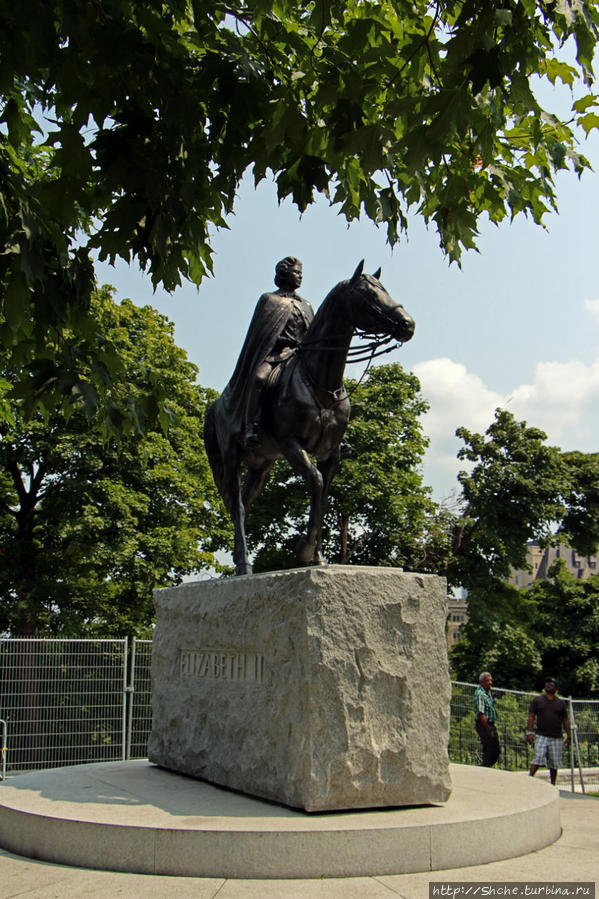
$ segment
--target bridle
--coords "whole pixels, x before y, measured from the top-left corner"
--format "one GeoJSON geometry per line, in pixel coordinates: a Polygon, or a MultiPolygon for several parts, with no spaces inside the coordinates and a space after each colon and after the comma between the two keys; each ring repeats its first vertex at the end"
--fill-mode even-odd
{"type": "MultiPolygon", "coordinates": [[[[392,352],[402,346],[404,341],[399,340],[391,336],[380,337],[375,333],[366,329],[354,328],[354,335],[361,340],[368,340],[368,344],[350,345],[347,350],[346,361],[350,364],[367,363],[362,374],[350,394],[346,392],[344,397],[338,398],[334,396],[339,390],[333,391],[327,390],[328,394],[333,394],[334,399],[329,409],[347,397],[351,396],[364,379],[374,359],[381,356],[392,352]]],[[[330,339],[324,338],[309,340],[304,339],[297,346],[298,355],[304,352],[325,351],[331,352],[345,349],[345,346],[338,346],[330,343],[330,339]]],[[[383,309],[379,309],[376,314],[390,325],[395,327],[398,323],[383,309]]],[[[302,367],[305,375],[314,389],[322,390],[326,389],[314,380],[312,374],[302,367]]],[[[367,296],[366,301],[372,303],[367,296]]]]}
{"type": "MultiPolygon", "coordinates": [[[[402,346],[404,341],[399,340],[391,336],[379,337],[374,332],[355,327],[354,334],[359,338],[365,338],[371,340],[366,346],[362,345],[354,346],[350,345],[347,351],[347,360],[350,364],[365,361],[370,362],[378,356],[389,353],[402,346]],[[379,349],[389,344],[394,341],[394,345],[383,349],[379,349]]],[[[308,341],[304,338],[298,346],[298,351],[316,351],[320,350],[331,351],[341,350],[346,347],[330,344],[326,338],[322,338],[308,341]]],[[[376,313],[377,317],[387,322],[391,331],[398,324],[385,309],[379,309],[376,313]]],[[[367,296],[366,302],[372,304],[372,300],[367,296]]],[[[367,278],[363,274],[361,278],[367,278]]]]}
{"type": "MultiPolygon", "coordinates": [[[[374,359],[392,352],[402,346],[403,341],[391,336],[379,337],[374,332],[361,328],[354,327],[353,334],[361,340],[369,340],[365,346],[362,342],[356,346],[350,345],[347,349],[346,360],[350,365],[362,362],[367,362],[364,370],[350,393],[343,389],[343,396],[337,396],[344,386],[335,390],[330,390],[317,382],[312,374],[305,366],[301,366],[303,376],[312,390],[325,391],[333,397],[333,401],[326,407],[327,411],[342,402],[354,393],[363,381],[374,359]]],[[[334,352],[338,350],[345,350],[345,345],[339,346],[331,343],[329,338],[319,338],[307,341],[305,337],[297,347],[297,359],[301,362],[301,354],[313,352],[334,352]]],[[[395,319],[384,309],[378,309],[376,313],[377,317],[387,322],[391,330],[397,326],[395,319]]],[[[372,297],[365,297],[366,303],[373,305],[372,297]]],[[[366,279],[365,275],[360,277],[366,279]]]]}

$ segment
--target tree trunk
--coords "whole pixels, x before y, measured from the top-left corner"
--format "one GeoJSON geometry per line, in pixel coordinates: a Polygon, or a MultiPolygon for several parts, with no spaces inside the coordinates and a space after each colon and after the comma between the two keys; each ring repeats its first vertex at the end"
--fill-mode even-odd
{"type": "Polygon", "coordinates": [[[8,460],[7,468],[11,475],[18,496],[19,506],[14,515],[17,527],[15,539],[14,566],[14,589],[18,599],[18,607],[11,619],[10,625],[13,636],[33,637],[37,631],[38,617],[35,598],[37,570],[36,550],[34,540],[35,517],[36,509],[40,496],[40,490],[45,474],[45,466],[40,462],[36,471],[29,465],[27,490],[27,476],[24,477],[16,455],[8,460]]]}
{"type": "Polygon", "coordinates": [[[15,562],[15,589],[19,602],[19,609],[11,624],[11,630],[14,636],[33,637],[36,633],[37,625],[34,596],[36,577],[36,555],[33,537],[34,527],[34,503],[29,503],[22,504],[16,517],[17,523],[15,562]]]}
{"type": "Polygon", "coordinates": [[[345,515],[339,515],[338,519],[340,535],[340,564],[348,564],[348,538],[349,516],[345,515]]]}

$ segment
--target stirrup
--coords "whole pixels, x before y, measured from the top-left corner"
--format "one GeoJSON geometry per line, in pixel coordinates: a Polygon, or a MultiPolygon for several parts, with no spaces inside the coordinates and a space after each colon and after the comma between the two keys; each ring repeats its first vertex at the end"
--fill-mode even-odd
{"type": "Polygon", "coordinates": [[[256,446],[260,444],[261,440],[261,430],[257,422],[252,422],[246,426],[244,437],[244,446],[256,446]]]}

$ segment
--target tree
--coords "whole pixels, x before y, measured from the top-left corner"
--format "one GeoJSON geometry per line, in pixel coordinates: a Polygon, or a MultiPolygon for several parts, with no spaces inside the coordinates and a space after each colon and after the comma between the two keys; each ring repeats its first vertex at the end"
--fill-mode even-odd
{"type": "Polygon", "coordinates": [[[596,618],[596,585],[570,587],[575,594],[584,593],[585,599],[569,610],[565,571],[550,587],[548,582],[530,590],[519,590],[505,582],[512,569],[526,568],[526,546],[531,541],[543,543],[563,540],[585,555],[594,552],[599,542],[599,460],[596,454],[562,453],[558,448],[547,446],[545,433],[516,420],[506,410],[497,410],[494,422],[482,436],[460,428],[457,433],[466,441],[458,456],[475,464],[470,473],[462,472],[458,475],[462,486],[462,512],[453,526],[453,552],[449,567],[450,579],[467,588],[469,620],[461,632],[462,639],[452,649],[452,663],[459,678],[471,680],[485,667],[493,671],[496,681],[505,687],[534,688],[539,674],[551,667],[582,687],[582,678],[576,673],[580,669],[587,673],[587,691],[595,688],[596,676],[591,640],[596,618]],[[575,617],[575,609],[586,616],[579,625],[589,633],[578,640],[568,619],[575,617]],[[569,640],[573,644],[570,652],[563,651],[569,640]],[[548,648],[554,645],[560,648],[552,655],[548,648]]]}
{"type": "Polygon", "coordinates": [[[538,580],[528,587],[519,590],[505,586],[515,594],[513,601],[520,614],[498,618],[493,607],[494,595],[487,596],[488,610],[486,625],[466,626],[466,637],[452,648],[452,661],[461,678],[476,682],[480,670],[491,670],[497,685],[506,688],[533,690],[542,688],[544,677],[549,674],[559,677],[561,694],[583,697],[599,692],[599,575],[580,581],[570,573],[561,559],[550,570],[548,579],[538,580]]]}
{"type": "Polygon", "coordinates": [[[567,510],[561,524],[561,530],[566,536],[568,541],[582,555],[590,555],[596,552],[599,544],[599,453],[588,454],[577,452],[563,453],[562,457],[567,469],[567,483],[564,491],[567,510]]]}
{"type": "MultiPolygon", "coordinates": [[[[173,341],[173,325],[149,307],[139,308],[129,301],[116,305],[107,288],[92,298],[92,310],[98,329],[109,336],[122,361],[125,386],[113,383],[109,392],[110,408],[115,416],[128,392],[147,394],[155,381],[169,397],[168,410],[174,417],[167,437],[162,430],[148,429],[144,437],[132,434],[106,440],[89,426],[82,410],[74,411],[67,419],[59,410],[44,418],[39,414],[24,420],[18,402],[12,405],[12,423],[0,430],[0,631],[29,636],[34,634],[91,635],[135,634],[148,627],[153,619],[152,588],[180,582],[183,576],[214,564],[214,551],[227,543],[229,529],[214,487],[202,443],[203,412],[214,395],[195,384],[197,370],[173,341]]],[[[6,365],[2,373],[9,382],[13,371],[6,365]]]]}
{"type": "Polygon", "coordinates": [[[477,681],[480,670],[492,669],[496,683],[521,689],[530,687],[541,660],[538,642],[530,633],[532,613],[523,593],[506,582],[511,568],[526,568],[526,545],[531,540],[543,541],[550,538],[552,526],[563,518],[566,510],[563,498],[566,469],[558,449],[546,446],[546,433],[516,420],[508,411],[497,409],[494,421],[483,436],[460,427],[456,432],[466,443],[457,456],[475,464],[470,472],[461,471],[457,477],[462,486],[462,512],[453,528],[453,551],[448,570],[450,581],[466,588],[468,593],[468,621],[461,630],[461,638],[451,651],[452,665],[458,678],[477,681]]]}
{"type": "Polygon", "coordinates": [[[463,247],[473,247],[481,215],[496,223],[523,212],[541,224],[545,212],[555,205],[554,174],[569,166],[579,174],[590,164],[577,150],[577,133],[599,126],[592,67],[599,26],[599,8],[595,0],[466,0],[349,0],[315,0],[308,4],[246,0],[231,3],[178,0],[4,0],[0,6],[0,184],[0,284],[3,306],[0,339],[11,348],[15,365],[30,366],[29,396],[45,401],[49,386],[72,398],[82,361],[92,362],[87,395],[105,390],[102,374],[112,371],[109,351],[98,361],[90,304],[94,258],[135,260],[169,291],[187,277],[198,283],[211,268],[211,232],[224,225],[242,176],[251,166],[257,182],[270,174],[276,180],[279,198],[288,197],[303,211],[321,191],[349,221],[363,214],[386,227],[391,244],[407,229],[407,210],[414,209],[438,229],[442,250],[458,262],[463,247]],[[583,88],[564,120],[541,107],[529,84],[536,77],[583,88]],[[56,342],[54,359],[39,354],[48,330],[73,332],[70,342],[56,342]],[[564,45],[575,45],[574,60],[563,61],[564,45]]]}
{"type": "Polygon", "coordinates": [[[475,464],[470,472],[460,471],[458,480],[462,486],[462,512],[454,530],[454,555],[449,567],[450,580],[472,591],[478,587],[485,588],[508,577],[511,567],[522,568],[526,566],[526,546],[529,541],[548,539],[554,523],[561,521],[566,512],[564,493],[567,477],[566,467],[558,449],[546,445],[546,433],[536,428],[528,427],[526,422],[518,422],[508,411],[497,409],[493,422],[484,435],[474,434],[461,427],[455,433],[466,442],[457,457],[475,464]]]}
{"type": "MultiPolygon", "coordinates": [[[[347,380],[346,385],[352,402],[352,413],[346,436],[352,449],[344,456],[332,486],[323,528],[324,555],[332,562],[369,565],[396,565],[424,571],[433,571],[439,551],[438,539],[434,541],[427,530],[436,508],[430,496],[430,489],[423,486],[420,467],[427,442],[418,418],[428,409],[416,377],[405,372],[398,363],[372,368],[363,383],[347,380]]],[[[257,551],[255,570],[295,566],[294,544],[307,519],[308,498],[305,485],[286,464],[279,463],[265,489],[253,507],[248,519],[249,544],[257,551]]]]}
{"type": "Polygon", "coordinates": [[[595,575],[587,580],[579,580],[570,573],[561,559],[549,570],[549,579],[535,582],[525,591],[534,608],[534,616],[531,629],[536,634],[542,657],[539,673],[558,676],[562,695],[585,696],[599,692],[599,576],[595,575]]]}
{"type": "Polygon", "coordinates": [[[506,689],[529,690],[534,688],[539,675],[543,670],[542,652],[538,635],[534,627],[534,613],[516,589],[511,590],[511,607],[507,608],[507,597],[497,589],[484,595],[483,602],[473,602],[474,615],[460,631],[460,640],[452,646],[450,653],[451,668],[457,679],[476,684],[481,671],[491,670],[495,684],[506,689]],[[487,616],[480,614],[486,606],[487,616]]]}

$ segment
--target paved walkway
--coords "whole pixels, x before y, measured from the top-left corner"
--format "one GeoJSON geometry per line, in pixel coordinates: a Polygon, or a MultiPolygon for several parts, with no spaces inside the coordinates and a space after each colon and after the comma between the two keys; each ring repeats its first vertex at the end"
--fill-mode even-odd
{"type": "Polygon", "coordinates": [[[55,899],[82,897],[128,897],[167,897],[205,899],[333,899],[391,899],[398,896],[408,899],[428,899],[430,883],[460,881],[492,883],[527,882],[588,882],[599,883],[599,799],[561,793],[562,836],[556,843],[544,849],[525,856],[479,866],[420,874],[325,880],[236,880],[172,877],[117,873],[80,869],[27,859],[0,850],[0,899],[12,899],[17,897],[55,899]]]}

